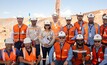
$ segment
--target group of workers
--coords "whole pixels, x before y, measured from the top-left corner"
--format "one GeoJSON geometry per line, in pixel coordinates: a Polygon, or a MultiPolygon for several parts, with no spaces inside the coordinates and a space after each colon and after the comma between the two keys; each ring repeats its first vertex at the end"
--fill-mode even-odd
{"type": "Polygon", "coordinates": [[[55,12],[52,16],[53,20],[53,22],[51,22],[48,20],[47,19],[44,23],[44,30],[40,30],[42,29],[38,26],[37,25],[38,19],[36,18],[31,18],[31,24],[32,25],[28,26],[23,23],[23,17],[17,17],[17,20],[18,24],[14,25],[13,28],[11,35],[11,37],[6,39],[4,42],[5,42],[5,48],[1,49],[0,52],[0,65],[39,65],[41,64],[40,62],[42,59],[42,64],[46,65],[46,61],[50,61],[48,65],[107,65],[107,26],[107,14],[103,14],[102,17],[103,23],[101,26],[98,24],[94,22],[95,15],[91,13],[87,15],[88,21],[89,22],[87,22],[83,20],[84,14],[80,13],[81,14],[77,14],[77,19],[78,21],[73,24],[71,24],[72,19],[71,16],[69,16],[65,17],[66,23],[68,23],[64,26],[62,26],[59,19],[58,20],[58,16],[55,12]],[[46,59],[47,57],[48,54],[48,60],[46,59]],[[41,51],[42,49],[42,54],[41,56],[41,51]],[[41,47],[41,50],[40,49],[41,47]]]}

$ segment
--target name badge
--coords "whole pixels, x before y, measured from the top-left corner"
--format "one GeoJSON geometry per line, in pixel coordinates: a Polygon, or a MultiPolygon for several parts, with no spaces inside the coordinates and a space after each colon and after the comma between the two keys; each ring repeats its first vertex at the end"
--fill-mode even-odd
{"type": "Polygon", "coordinates": [[[92,37],[92,35],[93,34],[89,33],[89,37],[92,37]]]}

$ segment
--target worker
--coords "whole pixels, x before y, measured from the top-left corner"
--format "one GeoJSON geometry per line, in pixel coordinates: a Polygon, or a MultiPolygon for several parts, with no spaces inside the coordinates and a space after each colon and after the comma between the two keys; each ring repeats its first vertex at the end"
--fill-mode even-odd
{"type": "Polygon", "coordinates": [[[72,46],[73,54],[73,56],[72,61],[73,65],[87,65],[91,63],[90,58],[90,49],[85,45],[84,44],[84,39],[82,34],[78,34],[76,38],[76,45],[72,46]]]}
{"type": "Polygon", "coordinates": [[[18,49],[14,48],[13,44],[14,46],[14,42],[12,38],[7,38],[5,41],[5,48],[1,50],[0,51],[0,65],[17,65],[17,61],[20,54],[20,51],[18,49]]]}
{"type": "Polygon", "coordinates": [[[104,47],[101,43],[102,38],[100,34],[96,34],[94,37],[94,44],[92,48],[92,61],[93,65],[99,65],[99,63],[101,63],[103,61],[104,57],[105,45],[104,47]]]}
{"type": "Polygon", "coordinates": [[[24,17],[20,16],[18,16],[17,19],[18,24],[17,24],[13,26],[12,37],[13,38],[15,43],[15,47],[20,50],[20,49],[22,46],[22,44],[25,37],[26,39],[26,35],[27,25],[23,24],[23,21],[24,17]]]}
{"type": "Polygon", "coordinates": [[[107,65],[107,48],[105,48],[104,59],[101,63],[98,64],[100,65],[107,65]]]}
{"type": "Polygon", "coordinates": [[[100,34],[100,26],[96,23],[94,22],[94,18],[95,18],[94,14],[90,13],[89,13],[87,17],[88,17],[88,22],[89,20],[87,27],[88,25],[87,29],[88,28],[87,32],[88,30],[88,42],[87,43],[88,47],[92,47],[90,46],[94,45],[94,40],[93,39],[95,34],[100,34]]]}
{"type": "Polygon", "coordinates": [[[63,27],[63,30],[66,34],[66,40],[69,44],[73,45],[75,42],[76,35],[75,34],[76,29],[71,23],[72,19],[71,16],[66,16],[65,19],[67,24],[63,27]]]}
{"type": "Polygon", "coordinates": [[[103,23],[100,27],[100,34],[102,37],[102,44],[103,44],[107,46],[107,14],[104,14],[103,17],[102,15],[103,23]]]}
{"type": "Polygon", "coordinates": [[[84,37],[85,44],[86,44],[88,39],[88,35],[87,28],[84,26],[88,23],[85,21],[83,21],[83,16],[85,15],[80,12],[81,13],[77,14],[77,19],[78,21],[74,23],[74,27],[75,26],[77,30],[76,34],[82,34],[84,37]]]}
{"type": "Polygon", "coordinates": [[[58,37],[59,30],[60,32],[62,28],[62,26],[58,17],[58,14],[56,12],[52,15],[53,21],[51,25],[51,27],[54,32],[54,34],[56,38],[56,40],[58,40],[57,36],[58,37]]]}
{"type": "Polygon", "coordinates": [[[66,39],[66,34],[62,31],[60,31],[58,35],[59,40],[60,41],[56,42],[55,43],[51,49],[49,54],[49,58],[51,65],[72,65],[71,61],[69,60],[71,60],[73,55],[72,52],[72,47],[71,49],[70,44],[65,41],[66,39]],[[55,61],[53,57],[55,57],[53,55],[55,51],[55,54],[56,58],[55,56],[56,60],[55,61]]]}
{"type": "Polygon", "coordinates": [[[24,42],[25,48],[24,46],[21,50],[19,59],[20,63],[19,65],[38,65],[38,63],[39,63],[41,59],[41,55],[39,53],[41,52],[37,52],[36,48],[32,46],[32,42],[30,38],[25,38],[23,44],[24,42]],[[37,59],[37,57],[38,57],[38,58],[37,59]]]}
{"type": "Polygon", "coordinates": [[[54,32],[51,30],[51,22],[48,20],[47,19],[44,23],[44,31],[41,32],[40,37],[40,42],[42,47],[42,51],[43,59],[42,58],[43,62],[43,65],[46,65],[46,62],[47,52],[49,56],[49,52],[51,48],[52,47],[55,40],[54,32]]]}
{"type": "Polygon", "coordinates": [[[39,36],[41,32],[41,30],[39,26],[37,26],[37,23],[38,19],[33,17],[29,20],[31,20],[31,27],[30,25],[27,29],[26,37],[28,37],[32,40],[32,44],[35,48],[36,46],[36,50],[39,54],[40,56],[40,47],[39,36]]]}

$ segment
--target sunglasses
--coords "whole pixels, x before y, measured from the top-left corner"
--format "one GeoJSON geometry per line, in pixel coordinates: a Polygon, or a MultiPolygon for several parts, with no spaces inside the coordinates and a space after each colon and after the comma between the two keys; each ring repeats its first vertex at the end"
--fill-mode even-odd
{"type": "Polygon", "coordinates": [[[58,37],[61,39],[65,39],[65,37],[58,37]]]}
{"type": "Polygon", "coordinates": [[[95,43],[99,42],[98,43],[102,41],[94,41],[95,43]]]}

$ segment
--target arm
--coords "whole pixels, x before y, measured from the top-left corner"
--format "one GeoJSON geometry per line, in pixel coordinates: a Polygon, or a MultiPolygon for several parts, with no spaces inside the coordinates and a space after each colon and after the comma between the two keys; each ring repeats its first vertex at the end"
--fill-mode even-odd
{"type": "Polygon", "coordinates": [[[71,47],[68,53],[68,56],[66,60],[66,61],[70,61],[72,58],[73,56],[72,49],[71,47]]]}
{"type": "Polygon", "coordinates": [[[53,31],[52,32],[53,35],[51,36],[53,36],[51,41],[50,44],[51,45],[53,45],[55,40],[55,37],[53,31]]]}
{"type": "Polygon", "coordinates": [[[52,63],[53,61],[53,56],[54,50],[54,46],[53,46],[50,51],[49,54],[49,63],[52,63]]]}
{"type": "Polygon", "coordinates": [[[90,53],[90,49],[88,47],[87,50],[85,59],[86,61],[90,60],[90,56],[91,58],[90,53]]]}
{"type": "Polygon", "coordinates": [[[37,60],[36,65],[38,65],[38,64],[41,60],[41,55],[38,55],[38,59],[37,60]]]}

